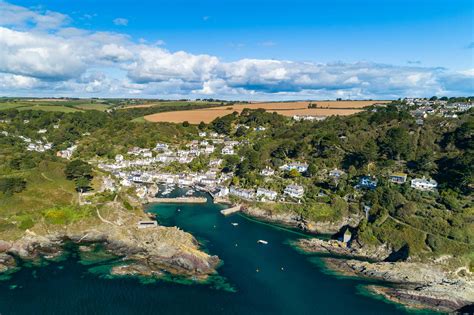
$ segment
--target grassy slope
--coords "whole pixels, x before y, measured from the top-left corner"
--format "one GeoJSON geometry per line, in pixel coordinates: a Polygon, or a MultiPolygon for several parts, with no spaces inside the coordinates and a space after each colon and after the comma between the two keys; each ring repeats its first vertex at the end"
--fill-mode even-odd
{"type": "Polygon", "coordinates": [[[2,195],[0,199],[0,212],[1,216],[0,225],[0,239],[13,239],[21,235],[26,228],[30,228],[44,217],[47,218],[47,209],[55,208],[59,209],[63,208],[66,215],[72,214],[71,207],[75,207],[77,203],[77,194],[75,191],[73,182],[66,179],[64,173],[64,168],[65,164],[61,162],[42,162],[38,167],[30,171],[12,174],[24,177],[27,181],[27,187],[23,192],[9,196],[2,195]]]}

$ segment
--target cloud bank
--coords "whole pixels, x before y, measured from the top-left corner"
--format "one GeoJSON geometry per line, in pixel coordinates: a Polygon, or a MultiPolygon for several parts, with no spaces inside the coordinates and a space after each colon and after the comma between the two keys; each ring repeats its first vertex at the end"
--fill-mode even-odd
{"type": "MultiPolygon", "coordinates": [[[[304,98],[323,99],[340,97],[345,98],[396,98],[405,96],[454,95],[472,94],[474,89],[474,70],[470,69],[460,72],[453,72],[443,68],[422,67],[416,62],[401,66],[365,62],[347,63],[342,62],[326,63],[305,62],[286,60],[245,59],[227,62],[216,56],[204,54],[193,54],[183,51],[172,52],[160,47],[159,43],[151,44],[142,43],[120,33],[89,31],[68,26],[72,19],[64,14],[48,11],[35,11],[0,1],[0,95],[143,97],[183,98],[214,97],[233,99],[293,99],[304,98]]],[[[114,23],[118,25],[126,25],[128,21],[116,19],[114,23]]]]}

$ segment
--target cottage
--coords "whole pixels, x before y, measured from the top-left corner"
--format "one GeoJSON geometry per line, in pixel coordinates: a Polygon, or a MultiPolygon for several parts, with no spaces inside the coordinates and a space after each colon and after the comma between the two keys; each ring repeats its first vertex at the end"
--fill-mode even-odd
{"type": "Polygon", "coordinates": [[[377,186],[377,181],[376,179],[369,176],[362,176],[359,180],[359,182],[357,186],[355,187],[360,188],[370,189],[372,190],[376,188],[377,186]]]}
{"type": "Polygon", "coordinates": [[[336,168],[334,169],[329,172],[329,176],[337,179],[344,175],[345,173],[345,172],[336,168]]]}
{"type": "Polygon", "coordinates": [[[118,162],[122,162],[124,159],[123,155],[119,154],[118,153],[115,157],[115,161],[118,162]]]}
{"type": "Polygon", "coordinates": [[[218,167],[222,164],[223,160],[221,159],[212,159],[214,160],[210,160],[209,165],[211,167],[218,167]]]}
{"type": "Polygon", "coordinates": [[[252,190],[244,189],[240,189],[233,187],[232,186],[229,190],[229,194],[232,195],[245,199],[251,200],[255,199],[255,192],[252,190]]]}
{"type": "Polygon", "coordinates": [[[275,172],[274,170],[269,167],[265,167],[262,171],[261,169],[260,175],[265,176],[273,176],[275,172]]]}
{"type": "Polygon", "coordinates": [[[284,189],[284,193],[289,196],[295,198],[302,198],[304,195],[304,189],[302,186],[296,185],[289,185],[284,189]]]}
{"type": "Polygon", "coordinates": [[[258,187],[257,191],[256,196],[262,200],[275,200],[277,196],[277,192],[267,189],[258,187]]]}
{"type": "Polygon", "coordinates": [[[280,169],[286,171],[290,171],[294,169],[298,171],[299,173],[303,173],[307,171],[308,167],[308,164],[304,163],[290,163],[288,164],[284,164],[284,165],[280,167],[280,169]]]}
{"type": "Polygon", "coordinates": [[[228,146],[227,146],[223,148],[221,152],[224,155],[231,155],[235,154],[234,151],[234,149],[232,147],[228,146]]]}
{"type": "Polygon", "coordinates": [[[40,134],[45,134],[47,131],[47,129],[40,129],[40,131],[39,129],[37,133],[40,134]]]}
{"type": "Polygon", "coordinates": [[[159,151],[163,151],[168,149],[168,145],[164,143],[157,143],[155,147],[155,150],[159,151]]]}
{"type": "Polygon", "coordinates": [[[207,145],[204,150],[205,154],[210,154],[214,152],[215,151],[215,147],[211,145],[207,145]]]}
{"type": "Polygon", "coordinates": [[[416,178],[412,180],[411,181],[411,187],[417,189],[417,190],[428,191],[432,191],[437,188],[437,184],[438,185],[436,181],[432,179],[427,179],[424,177],[422,178],[416,178]]]}
{"type": "Polygon", "coordinates": [[[199,132],[199,136],[202,137],[206,137],[207,135],[207,133],[205,132],[199,132]]]}
{"type": "Polygon", "coordinates": [[[390,175],[390,182],[398,184],[404,184],[406,182],[407,178],[407,174],[403,173],[394,173],[390,175]]]}
{"type": "Polygon", "coordinates": [[[229,193],[229,189],[226,187],[220,187],[218,192],[215,195],[215,196],[220,197],[226,197],[229,193]]]}

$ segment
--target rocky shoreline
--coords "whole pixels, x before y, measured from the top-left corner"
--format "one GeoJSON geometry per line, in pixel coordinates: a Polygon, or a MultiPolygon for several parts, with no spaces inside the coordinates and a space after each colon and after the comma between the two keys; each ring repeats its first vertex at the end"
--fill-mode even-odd
{"type": "Polygon", "coordinates": [[[168,273],[205,280],[209,275],[213,274],[220,261],[217,256],[212,256],[200,250],[198,242],[192,235],[175,227],[156,226],[143,229],[138,228],[137,223],[142,220],[149,220],[144,214],[132,213],[121,208],[119,204],[109,205],[113,211],[109,211],[108,215],[99,215],[101,219],[85,228],[79,224],[60,227],[53,231],[38,229],[27,230],[22,238],[12,241],[0,241],[0,272],[12,271],[16,266],[16,259],[30,261],[42,258],[51,259],[61,255],[67,242],[72,242],[84,246],[95,244],[103,244],[105,249],[112,254],[122,258],[123,264],[112,269],[112,274],[123,275],[159,276],[163,273],[168,273]]]}
{"type": "Polygon", "coordinates": [[[410,308],[426,308],[446,312],[454,312],[474,303],[474,275],[467,270],[461,268],[453,272],[448,268],[447,263],[450,258],[446,257],[440,260],[427,262],[384,262],[388,252],[387,248],[348,248],[341,242],[333,240],[327,241],[316,239],[304,239],[299,241],[297,245],[306,252],[315,253],[328,253],[340,255],[346,258],[322,258],[328,268],[346,276],[354,276],[380,280],[391,283],[391,286],[371,285],[367,286],[369,291],[383,296],[391,301],[400,303],[410,308]],[[379,260],[374,262],[364,261],[352,258],[362,258],[379,260]]]}
{"type": "MultiPolygon", "coordinates": [[[[329,269],[343,275],[360,277],[385,281],[394,285],[390,286],[370,285],[366,288],[371,292],[382,296],[391,301],[402,304],[410,308],[423,308],[446,312],[455,312],[466,307],[474,305],[474,275],[466,268],[461,268],[453,272],[447,264],[452,257],[447,257],[429,262],[388,262],[384,261],[392,254],[393,250],[385,246],[374,247],[361,245],[355,240],[351,242],[350,246],[337,240],[323,240],[316,238],[300,239],[296,245],[305,252],[312,253],[321,253],[335,255],[342,258],[322,258],[329,269]]],[[[317,234],[336,234],[345,226],[355,227],[361,221],[359,217],[346,218],[338,222],[313,222],[305,220],[296,215],[290,213],[274,214],[268,211],[254,207],[242,207],[242,212],[247,215],[266,222],[279,224],[300,229],[306,232],[317,234]]]]}
{"type": "Polygon", "coordinates": [[[300,229],[306,232],[314,234],[333,234],[338,232],[343,226],[357,226],[361,218],[357,216],[353,216],[345,218],[342,220],[334,222],[329,221],[321,222],[317,222],[303,219],[299,215],[292,213],[273,213],[267,210],[255,207],[242,206],[242,213],[265,222],[274,223],[282,225],[300,229]]]}

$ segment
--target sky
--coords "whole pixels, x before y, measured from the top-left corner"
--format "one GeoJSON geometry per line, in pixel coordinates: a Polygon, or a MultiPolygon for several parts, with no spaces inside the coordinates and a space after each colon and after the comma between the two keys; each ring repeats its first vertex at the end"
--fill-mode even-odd
{"type": "Polygon", "coordinates": [[[51,0],[37,1],[21,0],[8,2],[0,0],[0,96],[144,97],[149,98],[210,98],[256,100],[331,99],[339,98],[364,99],[390,99],[407,96],[412,97],[474,95],[474,5],[472,1],[456,0],[295,0],[291,1],[273,0],[205,0],[197,1],[181,0],[167,1],[95,0],[65,1],[51,0]]]}

